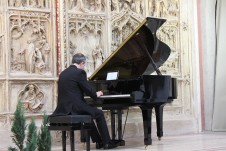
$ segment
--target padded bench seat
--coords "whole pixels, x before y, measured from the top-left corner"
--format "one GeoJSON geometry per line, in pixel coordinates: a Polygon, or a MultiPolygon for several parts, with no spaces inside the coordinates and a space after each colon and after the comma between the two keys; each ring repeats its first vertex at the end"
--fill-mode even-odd
{"type": "Polygon", "coordinates": [[[48,128],[50,130],[58,130],[62,131],[62,143],[63,151],[66,151],[66,131],[70,131],[70,139],[71,151],[74,151],[74,132],[75,130],[79,130],[84,131],[84,134],[86,134],[86,147],[87,151],[91,150],[90,149],[90,129],[92,121],[92,117],[89,115],[67,115],[63,116],[49,116],[48,121],[49,125],[48,128]]]}

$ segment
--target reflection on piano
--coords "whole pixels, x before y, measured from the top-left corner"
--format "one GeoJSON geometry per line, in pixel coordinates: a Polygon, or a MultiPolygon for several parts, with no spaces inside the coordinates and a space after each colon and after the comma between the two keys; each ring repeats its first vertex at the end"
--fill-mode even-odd
{"type": "Polygon", "coordinates": [[[128,37],[105,61],[89,78],[89,83],[97,90],[103,90],[104,95],[99,98],[97,102],[86,96],[85,100],[92,105],[102,107],[102,109],[110,110],[111,114],[111,121],[112,139],[116,140],[115,123],[115,117],[117,114],[118,126],[118,141],[120,141],[120,145],[124,145],[122,126],[122,110],[132,106],[137,106],[141,109],[143,118],[144,140],[144,145],[152,145],[151,132],[152,109],[154,108],[156,113],[157,135],[159,139],[163,136],[163,108],[165,104],[170,102],[177,97],[177,83],[175,78],[173,78],[169,75],[162,75],[158,68],[167,60],[171,52],[170,48],[156,37],[156,32],[161,25],[166,21],[165,19],[153,18],[147,17],[133,33],[128,36],[128,37]],[[106,76],[109,71],[119,71],[118,80],[106,80],[106,76]],[[149,75],[154,72],[158,75],[149,75]]]}

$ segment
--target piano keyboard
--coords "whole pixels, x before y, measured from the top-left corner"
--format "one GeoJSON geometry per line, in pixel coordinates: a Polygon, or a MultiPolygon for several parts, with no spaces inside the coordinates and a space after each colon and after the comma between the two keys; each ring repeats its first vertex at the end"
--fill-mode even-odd
{"type": "MultiPolygon", "coordinates": [[[[121,94],[119,95],[105,95],[98,97],[101,99],[107,99],[120,98],[131,98],[131,95],[129,94],[121,94]]],[[[91,98],[88,96],[83,97],[86,99],[87,99],[91,98]]]]}

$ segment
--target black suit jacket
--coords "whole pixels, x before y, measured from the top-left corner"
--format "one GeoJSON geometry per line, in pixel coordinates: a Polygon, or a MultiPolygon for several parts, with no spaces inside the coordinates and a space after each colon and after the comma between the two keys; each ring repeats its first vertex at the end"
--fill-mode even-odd
{"type": "Polygon", "coordinates": [[[97,98],[96,91],[90,87],[90,86],[87,81],[87,76],[85,71],[81,69],[79,69],[74,65],[70,65],[69,67],[62,72],[61,73],[59,77],[58,84],[58,103],[56,108],[52,115],[58,115],[79,114],[88,114],[92,115],[92,107],[87,104],[84,100],[84,93],[89,96],[93,98],[94,100],[97,98]]]}

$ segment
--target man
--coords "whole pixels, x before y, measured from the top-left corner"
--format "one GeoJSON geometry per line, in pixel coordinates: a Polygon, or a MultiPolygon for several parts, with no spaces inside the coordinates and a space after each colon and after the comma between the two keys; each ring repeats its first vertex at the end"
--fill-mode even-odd
{"type": "Polygon", "coordinates": [[[89,85],[87,81],[87,76],[85,71],[84,70],[85,63],[86,59],[84,55],[80,53],[78,53],[73,56],[72,61],[72,65],[71,65],[60,74],[58,82],[58,102],[57,107],[53,113],[52,116],[61,115],[80,114],[87,115],[91,115],[94,120],[95,118],[96,124],[92,123],[91,137],[94,143],[95,141],[96,143],[96,148],[99,149],[103,147],[105,148],[103,149],[109,149],[117,147],[117,146],[114,142],[110,140],[110,137],[105,118],[102,110],[100,110],[95,107],[89,106],[84,100],[84,93],[89,96],[93,98],[94,100],[103,95],[102,91],[95,92],[89,85]]]}

